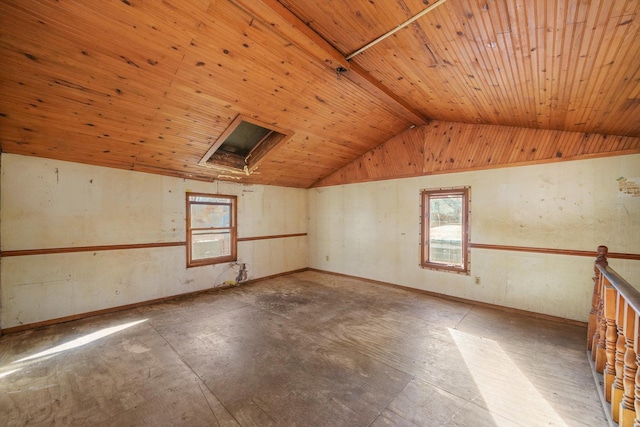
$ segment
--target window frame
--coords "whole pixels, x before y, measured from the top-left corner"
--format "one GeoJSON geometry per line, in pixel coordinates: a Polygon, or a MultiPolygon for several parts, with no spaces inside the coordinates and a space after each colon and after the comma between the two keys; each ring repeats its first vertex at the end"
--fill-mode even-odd
{"type": "Polygon", "coordinates": [[[237,196],[192,192],[186,192],[186,235],[187,257],[187,268],[237,261],[237,196]],[[229,227],[218,227],[192,228],[191,223],[191,206],[197,205],[220,204],[218,203],[209,203],[192,201],[190,197],[206,197],[220,199],[228,199],[231,210],[229,227]],[[194,231],[206,231],[208,230],[229,230],[230,236],[230,255],[192,260],[193,252],[193,244],[192,239],[194,231]]]}
{"type": "Polygon", "coordinates": [[[420,264],[422,268],[441,271],[447,271],[470,275],[470,245],[469,222],[471,207],[470,187],[466,186],[465,187],[426,189],[421,190],[420,197],[421,197],[420,258],[420,264]],[[434,262],[429,259],[429,248],[430,213],[429,210],[432,196],[440,197],[447,196],[462,196],[462,218],[461,231],[462,247],[461,251],[462,257],[462,266],[440,262],[434,262]]]}

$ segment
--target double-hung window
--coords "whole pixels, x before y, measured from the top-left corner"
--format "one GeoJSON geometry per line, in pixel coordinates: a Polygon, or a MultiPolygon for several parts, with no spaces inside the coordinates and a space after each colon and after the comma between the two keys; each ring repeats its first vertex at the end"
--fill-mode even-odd
{"type": "Polygon", "coordinates": [[[422,208],[421,265],[426,268],[451,271],[468,274],[469,267],[468,246],[469,237],[468,224],[470,201],[468,186],[463,188],[422,190],[421,195],[422,208]]]}
{"type": "Polygon", "coordinates": [[[237,200],[235,196],[231,196],[196,193],[187,193],[187,267],[191,267],[235,261],[237,256],[237,245],[236,206],[237,200]]]}

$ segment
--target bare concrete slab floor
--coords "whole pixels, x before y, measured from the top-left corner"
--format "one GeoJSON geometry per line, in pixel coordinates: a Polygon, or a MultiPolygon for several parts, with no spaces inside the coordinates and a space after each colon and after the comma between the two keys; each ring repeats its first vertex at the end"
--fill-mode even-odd
{"type": "Polygon", "coordinates": [[[422,295],[412,291],[314,272],[304,272],[222,291],[0,337],[0,425],[157,426],[170,425],[207,426],[602,426],[606,424],[585,353],[586,329],[422,295]]]}

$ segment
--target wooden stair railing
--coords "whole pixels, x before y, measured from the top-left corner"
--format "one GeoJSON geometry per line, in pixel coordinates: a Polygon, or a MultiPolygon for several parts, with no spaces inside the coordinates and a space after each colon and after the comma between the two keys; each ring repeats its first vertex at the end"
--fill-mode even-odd
{"type": "Polygon", "coordinates": [[[608,266],[607,258],[608,248],[604,246],[598,246],[594,270],[595,274],[592,303],[588,325],[587,348],[594,363],[594,370],[603,376],[604,384],[603,396],[610,406],[604,409],[610,411],[611,418],[622,427],[640,427],[640,363],[640,293],[608,266]]]}

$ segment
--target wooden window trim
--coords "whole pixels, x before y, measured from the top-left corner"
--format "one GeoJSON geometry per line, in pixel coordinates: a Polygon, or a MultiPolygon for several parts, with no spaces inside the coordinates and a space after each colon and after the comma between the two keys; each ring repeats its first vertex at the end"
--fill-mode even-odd
{"type": "MultiPolygon", "coordinates": [[[[223,263],[228,262],[232,262],[237,260],[237,196],[204,193],[186,192],[186,236],[187,258],[187,268],[223,263]],[[195,203],[190,200],[190,197],[204,197],[229,199],[231,203],[231,222],[230,227],[216,228],[191,228],[191,206],[195,203]],[[192,231],[213,230],[216,229],[229,229],[230,233],[230,255],[218,257],[192,260],[192,231]]],[[[207,204],[199,202],[197,204],[207,204]]]]}
{"type": "Polygon", "coordinates": [[[462,274],[470,274],[470,255],[469,222],[471,198],[470,197],[470,187],[459,187],[455,188],[449,188],[429,189],[421,190],[421,212],[420,263],[421,267],[434,270],[455,272],[462,274]],[[462,266],[429,261],[429,222],[429,199],[433,196],[445,196],[449,195],[462,196],[463,200],[461,236],[462,240],[462,266]]]}

